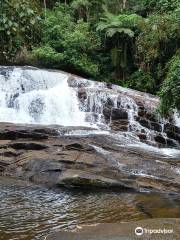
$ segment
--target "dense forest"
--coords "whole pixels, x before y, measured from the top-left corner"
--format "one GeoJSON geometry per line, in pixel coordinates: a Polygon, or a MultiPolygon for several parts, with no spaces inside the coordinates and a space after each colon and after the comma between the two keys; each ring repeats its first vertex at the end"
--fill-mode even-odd
{"type": "Polygon", "coordinates": [[[166,115],[176,108],[180,112],[180,50],[179,46],[180,40],[180,0],[70,0],[0,0],[0,64],[11,64],[22,65],[27,64],[42,67],[60,69],[86,77],[108,82],[158,95],[162,98],[159,110],[162,114],[166,115]]]}

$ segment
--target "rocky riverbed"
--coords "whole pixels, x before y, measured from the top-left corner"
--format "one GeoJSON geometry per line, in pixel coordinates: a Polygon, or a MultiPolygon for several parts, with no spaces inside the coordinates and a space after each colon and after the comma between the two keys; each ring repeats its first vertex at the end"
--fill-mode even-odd
{"type": "Polygon", "coordinates": [[[46,184],[50,186],[78,187],[83,188],[104,188],[115,189],[119,191],[154,191],[174,193],[178,193],[180,188],[179,168],[180,160],[179,155],[169,156],[162,151],[156,152],[147,148],[141,148],[135,145],[129,145],[125,142],[131,137],[133,142],[133,136],[128,136],[127,133],[118,134],[105,132],[97,134],[97,130],[80,127],[41,126],[35,125],[27,126],[2,123],[0,125],[0,174],[3,176],[15,177],[19,179],[28,180],[32,181],[36,183],[46,184]]]}

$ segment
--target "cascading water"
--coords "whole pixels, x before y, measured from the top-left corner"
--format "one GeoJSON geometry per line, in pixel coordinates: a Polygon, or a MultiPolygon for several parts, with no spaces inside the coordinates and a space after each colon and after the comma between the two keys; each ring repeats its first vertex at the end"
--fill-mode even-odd
{"type": "MultiPolygon", "coordinates": [[[[107,87],[105,83],[101,83],[79,78],[63,72],[42,70],[29,67],[19,68],[21,67],[0,67],[0,122],[7,122],[25,124],[35,124],[73,126],[79,126],[92,127],[97,129],[106,131],[111,130],[113,123],[113,109],[128,116],[125,120],[120,120],[118,124],[127,124],[127,129],[123,134],[123,130],[110,134],[121,139],[125,136],[129,138],[129,144],[136,142],[142,146],[139,140],[139,136],[147,137],[145,142],[155,146],[155,138],[162,138],[170,142],[164,129],[166,122],[160,118],[157,125],[160,130],[154,128],[145,126],[154,123],[147,120],[144,126],[142,122],[138,120],[140,108],[137,103],[137,99],[145,99],[145,103],[152,112],[158,102],[158,98],[153,96],[117,86],[107,87]],[[78,98],[79,90],[84,88],[84,98],[78,98]],[[104,112],[107,108],[109,112],[110,117],[108,121],[104,112]]],[[[178,142],[172,138],[171,143],[174,146],[178,146],[178,142]]],[[[179,118],[176,113],[175,118],[175,125],[178,126],[179,118]]]]}
{"type": "Polygon", "coordinates": [[[0,79],[0,122],[5,122],[33,124],[57,124],[66,126],[87,125],[85,121],[85,114],[81,111],[79,109],[78,101],[75,90],[69,87],[67,81],[68,76],[64,74],[55,72],[51,72],[40,70],[36,70],[28,69],[24,70],[20,68],[15,68],[10,70],[5,68],[3,73],[1,70],[0,79]]]}

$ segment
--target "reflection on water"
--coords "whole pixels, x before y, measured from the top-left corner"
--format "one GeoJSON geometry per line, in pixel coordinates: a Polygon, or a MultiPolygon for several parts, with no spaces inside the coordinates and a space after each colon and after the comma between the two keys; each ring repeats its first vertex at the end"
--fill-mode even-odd
{"type": "Polygon", "coordinates": [[[0,177],[0,240],[22,240],[43,239],[45,235],[55,230],[64,228],[72,228],[78,224],[104,222],[115,222],[126,221],[156,217],[180,217],[180,207],[177,196],[168,196],[156,194],[143,193],[139,194],[131,193],[95,192],[74,191],[60,190],[56,191],[39,186],[36,186],[17,181],[10,181],[0,177]]]}

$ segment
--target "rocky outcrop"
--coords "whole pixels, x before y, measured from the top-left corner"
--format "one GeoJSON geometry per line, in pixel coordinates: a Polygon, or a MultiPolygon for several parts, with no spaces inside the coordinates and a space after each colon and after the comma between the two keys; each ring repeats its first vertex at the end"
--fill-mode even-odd
{"type": "MultiPolygon", "coordinates": [[[[106,124],[108,124],[112,130],[117,131],[130,131],[135,132],[141,141],[149,144],[154,145],[161,147],[167,146],[174,147],[179,147],[180,143],[180,128],[176,126],[172,118],[166,119],[162,119],[156,110],[159,103],[158,97],[153,96],[149,94],[143,93],[137,91],[125,89],[113,85],[109,88],[108,86],[102,84],[100,88],[97,82],[97,90],[96,88],[89,90],[88,80],[87,83],[82,86],[82,84],[78,85],[71,82],[70,86],[78,88],[78,96],[83,107],[88,112],[101,113],[104,117],[106,124]],[[95,105],[100,103],[101,101],[101,111],[95,105]],[[94,100],[94,105],[91,104],[94,100]],[[95,101],[99,101],[96,104],[95,101]]],[[[73,81],[75,82],[75,78],[73,81]]]]}
{"type": "Polygon", "coordinates": [[[49,126],[50,127],[32,125],[26,126],[21,125],[5,124],[0,123],[0,175],[4,176],[15,177],[19,179],[29,180],[38,183],[46,184],[50,186],[88,188],[105,188],[114,189],[120,191],[137,191],[150,190],[164,192],[179,192],[180,187],[179,170],[180,161],[179,157],[175,158],[166,158],[158,154],[149,152],[146,150],[126,146],[127,136],[123,133],[117,138],[109,134],[96,134],[95,130],[87,128],[71,127],[49,126]],[[90,133],[82,135],[82,131],[90,133]]]}

